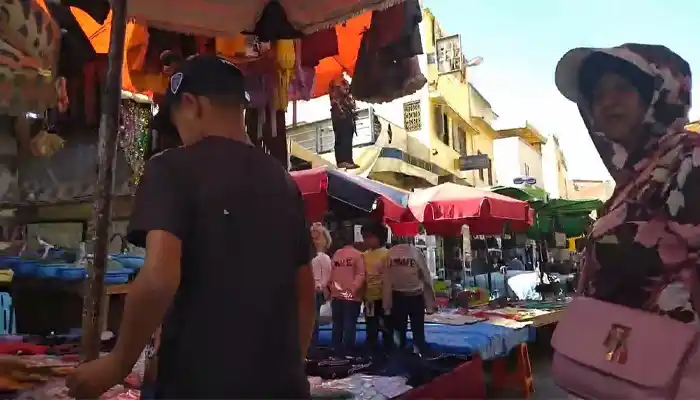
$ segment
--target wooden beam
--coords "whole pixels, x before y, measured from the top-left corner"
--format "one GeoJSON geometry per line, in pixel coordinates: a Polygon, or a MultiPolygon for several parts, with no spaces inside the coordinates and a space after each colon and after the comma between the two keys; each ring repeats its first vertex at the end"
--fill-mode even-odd
{"type": "Polygon", "coordinates": [[[108,235],[111,222],[111,210],[114,175],[114,163],[119,125],[119,110],[121,98],[121,86],[125,39],[125,31],[127,20],[126,0],[111,0],[112,20],[108,58],[108,67],[104,92],[102,94],[102,106],[99,130],[98,153],[98,179],[93,205],[93,220],[91,232],[91,249],[94,256],[88,265],[87,292],[84,298],[82,328],[82,359],[86,361],[96,359],[99,355],[102,329],[101,316],[105,294],[104,286],[105,270],[107,262],[109,240],[108,235]]]}

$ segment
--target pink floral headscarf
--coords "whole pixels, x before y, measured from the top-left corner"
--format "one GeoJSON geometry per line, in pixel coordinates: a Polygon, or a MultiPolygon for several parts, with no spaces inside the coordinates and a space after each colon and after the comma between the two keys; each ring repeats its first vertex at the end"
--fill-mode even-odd
{"type": "Polygon", "coordinates": [[[689,64],[679,56],[664,46],[636,44],[626,44],[615,48],[597,50],[613,56],[624,59],[652,77],[654,81],[654,93],[644,121],[645,137],[635,148],[627,150],[618,144],[609,140],[600,132],[593,131],[586,102],[578,102],[581,113],[589,128],[590,135],[601,157],[617,184],[613,197],[606,203],[604,213],[596,222],[589,236],[580,287],[586,294],[602,300],[661,313],[685,322],[697,321],[697,315],[691,304],[690,289],[698,286],[698,261],[700,249],[700,135],[685,130],[690,106],[691,78],[689,64]]]}

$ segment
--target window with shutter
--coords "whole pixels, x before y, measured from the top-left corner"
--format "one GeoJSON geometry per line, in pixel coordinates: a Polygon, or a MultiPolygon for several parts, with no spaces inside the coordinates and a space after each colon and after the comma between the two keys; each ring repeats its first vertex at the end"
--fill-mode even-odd
{"type": "Polygon", "coordinates": [[[421,130],[421,118],[420,101],[415,101],[405,102],[403,106],[404,128],[406,132],[413,132],[421,130]]]}

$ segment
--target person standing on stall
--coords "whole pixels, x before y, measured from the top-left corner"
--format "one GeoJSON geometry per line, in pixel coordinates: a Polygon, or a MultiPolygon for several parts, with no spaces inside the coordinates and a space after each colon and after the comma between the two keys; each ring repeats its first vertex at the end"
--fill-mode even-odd
{"type": "Polygon", "coordinates": [[[385,269],[383,304],[385,315],[391,315],[391,328],[398,334],[399,348],[405,348],[407,343],[406,333],[408,321],[410,322],[414,346],[423,354],[428,351],[424,324],[426,311],[433,314],[436,310],[435,295],[431,276],[425,256],[416,246],[406,243],[402,243],[390,247],[385,269]]]}
{"type": "Polygon", "coordinates": [[[314,277],[316,285],[316,319],[312,343],[317,345],[319,336],[319,330],[320,310],[322,306],[330,298],[329,287],[332,265],[331,258],[326,254],[332,242],[331,236],[327,229],[322,224],[317,222],[311,226],[311,233],[312,241],[316,250],[316,255],[312,260],[312,265],[314,277]]]}
{"type": "Polygon", "coordinates": [[[357,319],[360,313],[363,297],[362,291],[365,281],[365,268],[362,253],[354,247],[354,231],[346,227],[341,232],[343,247],[337,250],[332,258],[332,266],[330,288],[331,292],[332,332],[332,343],[335,350],[342,353],[351,351],[355,348],[357,319]]]}
{"type": "Polygon", "coordinates": [[[385,350],[390,350],[394,339],[387,332],[388,324],[384,316],[382,300],[383,294],[383,281],[385,272],[386,260],[390,251],[385,247],[388,234],[386,228],[378,224],[363,225],[361,232],[364,242],[369,248],[362,254],[366,270],[366,289],[364,303],[367,339],[367,344],[371,351],[378,351],[379,330],[382,330],[382,343],[385,350]]]}
{"type": "Polygon", "coordinates": [[[283,165],[251,144],[244,128],[243,111],[249,97],[244,88],[244,76],[234,65],[218,57],[201,55],[181,62],[172,76],[155,122],[159,132],[178,132],[185,146],[167,150],[149,160],[136,193],[127,238],[135,244],[146,248],[146,259],[127,296],[116,346],[110,354],[80,366],[66,382],[74,398],[95,398],[122,381],[132,368],[157,327],[162,323],[155,397],[160,399],[227,398],[310,398],[309,385],[304,369],[304,358],[311,339],[315,317],[315,287],[311,263],[311,242],[300,192],[283,165]],[[261,274],[265,276],[264,286],[250,284],[260,280],[261,274]]]}

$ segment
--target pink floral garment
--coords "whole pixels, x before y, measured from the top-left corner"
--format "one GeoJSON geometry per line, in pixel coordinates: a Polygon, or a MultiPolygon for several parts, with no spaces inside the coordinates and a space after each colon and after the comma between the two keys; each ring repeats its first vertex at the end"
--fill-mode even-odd
{"type": "MultiPolygon", "coordinates": [[[[604,215],[597,220],[590,234],[585,256],[581,287],[585,294],[609,302],[660,313],[685,322],[699,321],[690,301],[690,287],[697,284],[700,249],[700,135],[684,130],[690,107],[691,80],[689,64],[666,47],[653,45],[627,44],[603,51],[609,54],[627,60],[655,78],[655,93],[645,118],[646,140],[630,152],[591,129],[590,134],[597,149],[617,185],[613,198],[605,206],[604,215]]],[[[579,107],[587,125],[591,127],[587,106],[580,102],[579,107]]]]}

